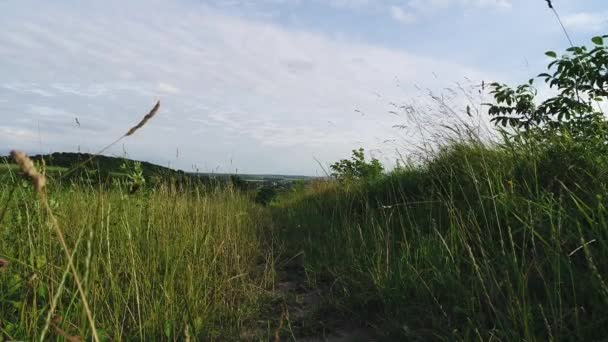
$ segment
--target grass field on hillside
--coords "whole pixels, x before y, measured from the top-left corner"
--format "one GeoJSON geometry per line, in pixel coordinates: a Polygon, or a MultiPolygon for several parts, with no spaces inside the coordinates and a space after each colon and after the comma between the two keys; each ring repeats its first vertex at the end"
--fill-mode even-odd
{"type": "Polygon", "coordinates": [[[607,295],[608,185],[602,175],[608,173],[608,160],[585,152],[579,144],[556,144],[550,148],[525,151],[464,141],[444,146],[423,164],[403,167],[377,180],[359,182],[320,180],[282,193],[266,207],[255,203],[251,195],[228,185],[180,189],[166,185],[129,194],[119,188],[100,188],[82,183],[49,188],[45,200],[28,187],[2,184],[0,258],[9,262],[0,270],[0,334],[5,339],[26,339],[33,336],[79,336],[90,339],[94,331],[101,340],[200,339],[267,339],[279,336],[288,339],[330,331],[324,321],[346,319],[375,332],[380,339],[449,340],[493,339],[510,340],[594,340],[606,335],[607,295]],[[320,292],[321,298],[303,321],[295,322],[275,290],[286,265],[296,262],[303,270],[306,291],[320,292]],[[53,216],[63,232],[94,320],[95,331],[87,318],[86,309],[54,228],[53,216]],[[565,160],[570,168],[558,168],[565,160]],[[42,205],[47,200],[50,212],[42,205]]]}
{"type": "MultiPolygon", "coordinates": [[[[233,189],[196,188],[186,193],[165,187],[143,194],[132,196],[118,190],[101,190],[85,186],[74,186],[52,190],[48,194],[48,202],[69,246],[94,319],[97,336],[103,340],[157,340],[161,339],[182,340],[186,334],[200,339],[219,338],[238,338],[240,332],[254,319],[265,291],[272,283],[272,248],[267,233],[270,222],[266,212],[233,189]]],[[[9,262],[0,273],[0,339],[24,340],[43,335],[60,337],[64,334],[91,338],[93,333],[84,311],[82,296],[78,292],[52,225],[53,221],[42,207],[37,195],[31,189],[19,187],[14,190],[4,183],[0,192],[2,214],[0,246],[0,257],[9,262]]]]}
{"type": "Polygon", "coordinates": [[[288,250],[303,254],[304,266],[313,286],[329,289],[326,298],[332,310],[379,328],[388,339],[445,340],[597,340],[607,335],[606,324],[608,296],[607,277],[608,237],[607,184],[602,176],[608,172],[606,159],[582,154],[578,149],[526,153],[472,143],[448,145],[425,165],[405,168],[375,182],[348,184],[335,181],[319,182],[298,193],[285,196],[276,204],[276,215],[283,217],[282,239],[290,244],[288,250]],[[558,168],[564,162],[568,169],[558,168]]]}

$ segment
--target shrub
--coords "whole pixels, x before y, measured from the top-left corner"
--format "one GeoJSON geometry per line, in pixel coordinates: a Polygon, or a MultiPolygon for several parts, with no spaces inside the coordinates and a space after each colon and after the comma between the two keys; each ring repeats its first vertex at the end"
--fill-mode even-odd
{"type": "Polygon", "coordinates": [[[353,150],[351,159],[342,159],[329,167],[332,171],[331,176],[342,180],[356,180],[360,179],[369,180],[377,179],[383,174],[384,168],[377,158],[372,158],[369,162],[365,158],[364,148],[361,148],[357,150],[353,150]]]}
{"type": "Polygon", "coordinates": [[[271,185],[265,185],[259,189],[254,200],[258,203],[263,205],[267,205],[276,197],[278,193],[275,187],[271,185]]]}

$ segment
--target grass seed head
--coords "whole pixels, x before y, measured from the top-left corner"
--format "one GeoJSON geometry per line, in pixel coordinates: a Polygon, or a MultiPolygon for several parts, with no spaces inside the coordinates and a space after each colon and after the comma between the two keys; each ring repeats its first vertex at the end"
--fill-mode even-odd
{"type": "Polygon", "coordinates": [[[157,102],[150,112],[144,116],[140,122],[136,125],[129,129],[129,131],[124,135],[126,136],[130,136],[133,134],[147,123],[157,112],[160,106],[160,101],[157,101],[157,102]]]}
{"type": "Polygon", "coordinates": [[[22,171],[26,176],[30,178],[37,192],[41,192],[46,184],[46,179],[44,174],[39,173],[35,167],[33,162],[24,152],[12,150],[10,154],[11,158],[16,162],[22,171]]]}

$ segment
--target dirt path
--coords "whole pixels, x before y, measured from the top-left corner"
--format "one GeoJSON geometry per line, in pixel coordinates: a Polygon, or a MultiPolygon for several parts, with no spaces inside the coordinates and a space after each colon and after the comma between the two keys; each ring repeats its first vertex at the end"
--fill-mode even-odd
{"type": "Polygon", "coordinates": [[[347,318],[341,317],[331,313],[323,297],[323,290],[309,288],[307,283],[304,269],[298,261],[292,261],[279,271],[275,292],[278,304],[275,309],[276,317],[280,317],[272,338],[279,341],[332,342],[363,341],[377,341],[371,328],[359,325],[347,318]]]}

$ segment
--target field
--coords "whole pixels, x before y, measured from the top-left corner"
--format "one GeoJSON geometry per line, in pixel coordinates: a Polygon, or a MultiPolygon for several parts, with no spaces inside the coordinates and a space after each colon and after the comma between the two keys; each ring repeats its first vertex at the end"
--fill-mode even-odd
{"type": "MultiPolygon", "coordinates": [[[[129,196],[119,190],[103,190],[77,185],[49,192],[48,200],[72,254],[91,310],[94,314],[98,338],[116,340],[128,337],[144,340],[181,336],[186,326],[190,327],[192,336],[231,336],[250,318],[259,298],[272,279],[271,256],[263,238],[269,223],[267,216],[261,209],[242,195],[230,189],[197,189],[187,193],[180,193],[168,187],[143,195],[129,196]]],[[[1,330],[4,337],[12,340],[47,334],[56,335],[60,328],[73,335],[91,336],[82,304],[82,300],[66,267],[66,259],[48,216],[30,189],[19,188],[13,192],[6,187],[2,191],[3,216],[1,247],[2,255],[10,264],[1,275],[1,330]]]]}
{"type": "Polygon", "coordinates": [[[2,220],[1,258],[8,262],[0,274],[2,323],[0,327],[3,339],[25,339],[32,336],[79,336],[104,340],[137,339],[259,339],[321,336],[356,327],[386,339],[543,339],[547,338],[592,340],[604,336],[608,288],[605,281],[607,224],[605,175],[608,170],[605,158],[586,154],[575,145],[559,145],[560,150],[515,151],[505,146],[488,146],[471,140],[446,145],[421,165],[404,167],[374,181],[350,183],[338,180],[318,180],[281,192],[267,207],[254,202],[253,194],[229,184],[207,186],[198,184],[182,189],[166,183],[131,194],[123,184],[93,185],[89,182],[49,183],[47,197],[41,198],[11,166],[4,166],[1,196],[2,220]],[[292,313],[303,309],[296,295],[279,289],[284,284],[301,286],[300,297],[313,292],[319,295],[300,317],[292,313]],[[84,292],[80,293],[54,225],[55,220],[64,237],[84,292]],[[95,323],[88,322],[84,299],[95,323]],[[558,169],[565,157],[570,169],[558,169]]]}

